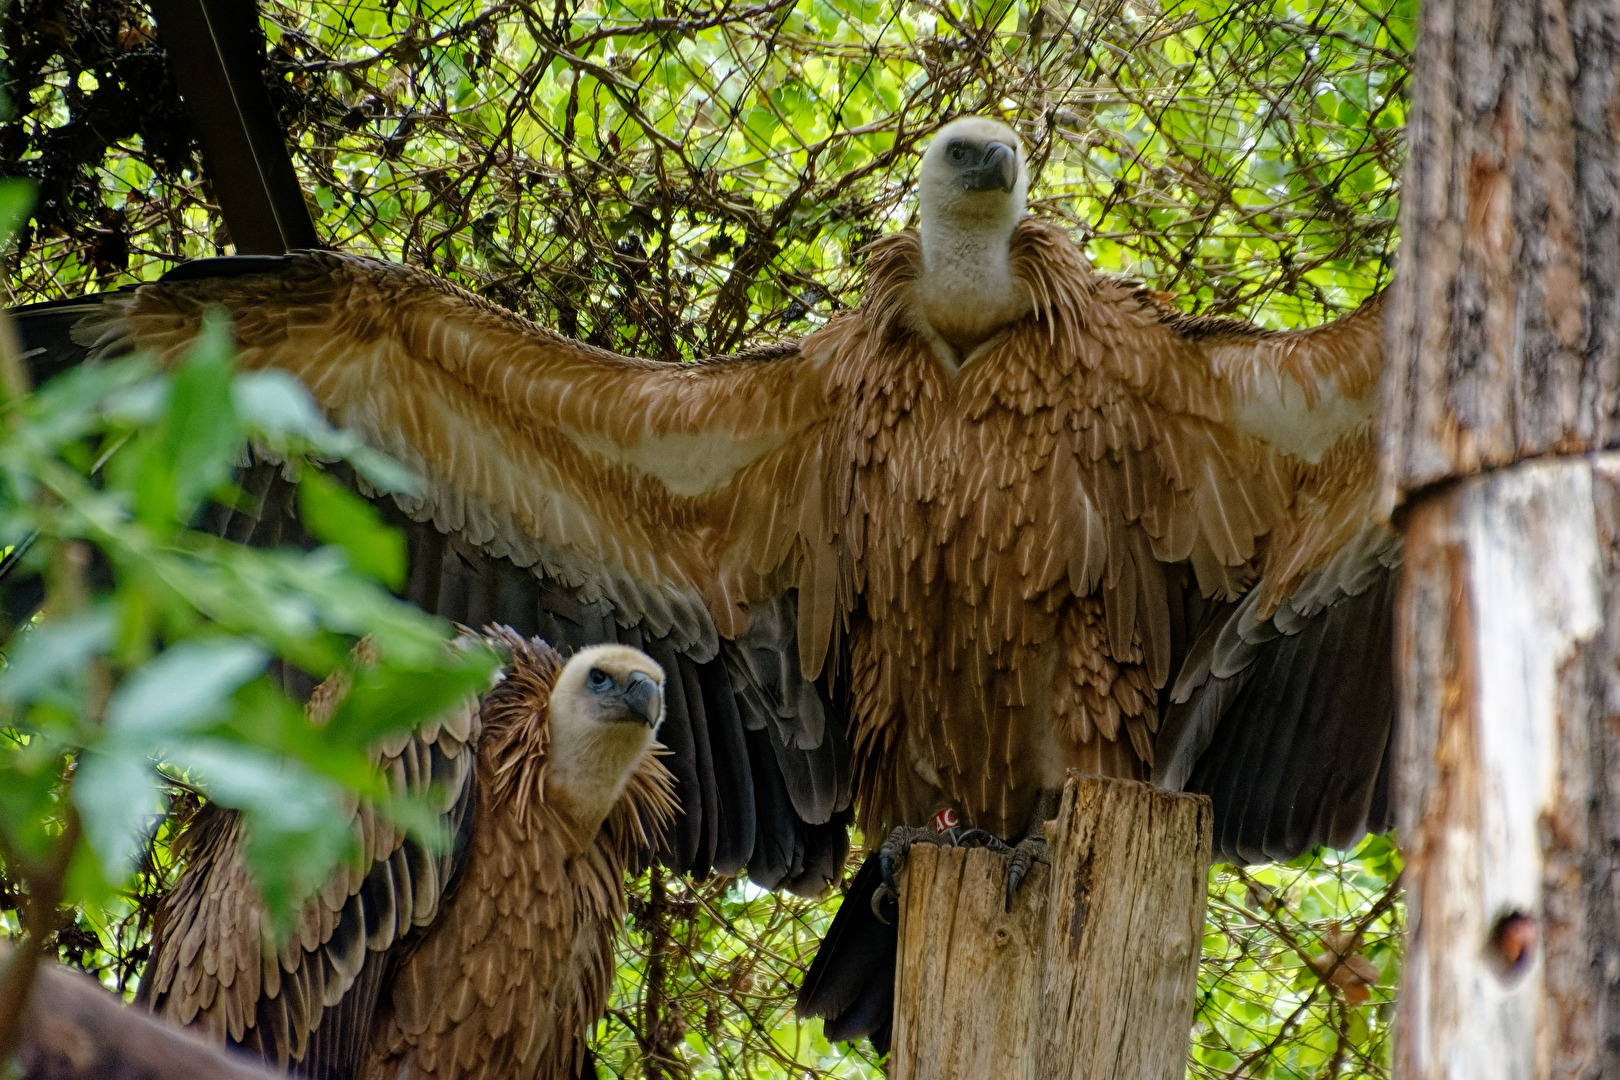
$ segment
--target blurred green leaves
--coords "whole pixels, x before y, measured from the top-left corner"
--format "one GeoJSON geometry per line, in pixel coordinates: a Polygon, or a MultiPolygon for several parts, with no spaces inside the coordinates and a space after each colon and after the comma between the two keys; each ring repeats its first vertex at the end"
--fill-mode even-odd
{"type": "MultiPolygon", "coordinates": [[[[0,250],[8,249],[10,239],[25,222],[33,205],[35,196],[35,184],[30,180],[19,178],[0,180],[0,250]]],[[[0,93],[0,115],[4,115],[10,109],[0,93]]]]}
{"type": "Polygon", "coordinates": [[[406,553],[403,536],[385,525],[372,507],[335,482],[317,473],[305,476],[299,490],[300,515],[309,531],[322,541],[343,548],[354,566],[394,589],[402,588],[407,570],[406,553]]]}
{"type": "Polygon", "coordinates": [[[27,881],[78,815],[83,827],[65,900],[96,903],[126,882],[165,802],[166,771],[244,816],[250,862],[273,913],[283,921],[349,851],[353,799],[372,796],[393,807],[398,821],[421,825],[429,816],[391,799],[368,754],[373,740],[431,719],[488,684],[497,662],[489,649],[453,647],[451,627],[390,596],[404,576],[404,547],[368,504],[322,473],[314,460],[342,459],[383,491],[414,484],[400,468],[328,425],[299,383],[278,372],[236,372],[228,324],[210,317],[195,345],[167,370],[143,355],[75,368],[35,392],[6,401],[0,433],[0,539],[14,554],[0,587],[8,627],[0,686],[0,845],[10,877],[27,881]],[[252,446],[298,479],[301,506],[321,547],[312,551],[251,549],[190,528],[207,500],[240,500],[230,478],[252,446]],[[321,678],[344,668],[356,686],[328,724],[312,724],[271,675],[279,660],[321,678]],[[356,671],[350,649],[364,635],[376,660],[356,671]]]}

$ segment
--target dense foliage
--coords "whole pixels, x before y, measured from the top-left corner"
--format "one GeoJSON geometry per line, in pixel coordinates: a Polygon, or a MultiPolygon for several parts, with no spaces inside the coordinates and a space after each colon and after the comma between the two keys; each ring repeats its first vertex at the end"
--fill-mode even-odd
{"type": "MultiPolygon", "coordinates": [[[[169,787],[240,811],[249,827],[248,857],[272,914],[283,924],[355,847],[347,807],[358,794],[377,799],[399,823],[438,843],[432,809],[390,795],[367,750],[378,737],[422,723],[487,685],[496,661],[486,648],[451,649],[451,627],[388,594],[405,573],[403,545],[387,535],[371,507],[311,466],[309,458],[344,459],[384,491],[407,488],[413,479],[354,438],[330,429],[304,387],[283,372],[233,373],[228,328],[216,322],[170,371],[143,354],[71,369],[31,392],[16,349],[0,344],[0,533],[9,624],[0,645],[0,852],[24,933],[35,946],[51,937],[85,951],[58,919],[59,904],[84,911],[94,931],[124,905],[119,894],[139,875],[169,787]],[[209,497],[232,500],[231,472],[250,442],[297,474],[304,517],[324,546],[312,552],[250,549],[186,527],[209,497]],[[321,676],[348,670],[355,689],[327,722],[313,725],[274,677],[275,661],[321,676]],[[349,652],[365,636],[376,661],[355,670],[349,652]]],[[[15,1034],[16,1002],[31,965],[18,961],[0,978],[0,1047],[15,1034]]],[[[32,194],[25,181],[0,185],[0,218],[32,194]]]]}
{"type": "MultiPolygon", "coordinates": [[[[677,359],[730,350],[809,330],[859,296],[860,245],[909,221],[917,147],[952,114],[990,111],[1016,124],[1031,150],[1034,211],[1065,222],[1101,269],[1139,277],[1189,311],[1238,314],[1277,326],[1308,324],[1352,306],[1389,279],[1413,7],[1411,0],[911,0],[286,0],[262,0],[272,86],[320,232],[333,244],[429,266],[545,323],[612,348],[677,359]]],[[[0,127],[0,172],[36,178],[42,201],[7,269],[13,299],[53,298],[155,276],[180,259],[228,250],[142,0],[12,0],[0,26],[15,114],[0,127]]],[[[1347,855],[1317,854],[1290,866],[1214,871],[1192,1074],[1202,1077],[1383,1076],[1398,948],[1397,860],[1385,839],[1347,855]]],[[[694,884],[655,875],[639,881],[618,993],[598,1040],[604,1071],[626,1076],[873,1076],[876,1066],[791,1020],[790,987],[833,908],[715,882],[694,884]]],[[[93,967],[140,943],[139,918],[119,945],[99,915],[86,914],[75,950],[93,967]]]]}

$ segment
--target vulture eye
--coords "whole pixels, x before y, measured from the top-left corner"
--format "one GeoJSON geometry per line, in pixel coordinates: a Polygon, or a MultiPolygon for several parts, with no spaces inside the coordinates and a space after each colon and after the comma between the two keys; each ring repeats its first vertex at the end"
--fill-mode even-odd
{"type": "Polygon", "coordinates": [[[949,159],[954,162],[960,163],[966,160],[969,156],[968,149],[962,142],[953,142],[948,149],[949,159]]]}
{"type": "Polygon", "coordinates": [[[600,668],[592,668],[587,675],[587,685],[592,691],[601,692],[610,688],[615,680],[600,668]]]}

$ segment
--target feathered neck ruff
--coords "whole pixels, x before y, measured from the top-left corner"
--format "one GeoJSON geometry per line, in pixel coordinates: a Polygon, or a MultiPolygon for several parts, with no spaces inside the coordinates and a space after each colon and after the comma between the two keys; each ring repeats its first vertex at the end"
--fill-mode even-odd
{"type": "MultiPolygon", "coordinates": [[[[565,659],[541,638],[526,638],[504,625],[484,628],[483,638],[511,656],[502,678],[482,700],[479,754],[491,804],[511,807],[512,820],[520,832],[558,827],[554,809],[546,806],[546,784],[550,744],[550,700],[565,659]]],[[[660,842],[676,811],[672,773],[651,753],[636,768],[603,825],[602,835],[620,858],[630,860],[660,842]]]]}
{"type": "MultiPolygon", "coordinates": [[[[1066,355],[1075,356],[1080,347],[1077,335],[1087,326],[1099,279],[1080,250],[1061,227],[1026,215],[1015,227],[1010,244],[1010,263],[1013,280],[1029,292],[1032,312],[986,338],[987,343],[1012,328],[1028,324],[1066,355]]],[[[922,240],[915,230],[885,236],[867,246],[865,290],[860,308],[875,330],[874,344],[907,332],[930,338],[935,334],[922,315],[916,292],[923,267],[922,240]]]]}

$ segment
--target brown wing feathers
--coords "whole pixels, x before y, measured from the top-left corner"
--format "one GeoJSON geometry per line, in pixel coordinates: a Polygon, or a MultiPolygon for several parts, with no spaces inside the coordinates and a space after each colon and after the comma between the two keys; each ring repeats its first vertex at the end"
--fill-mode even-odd
{"type": "MultiPolygon", "coordinates": [[[[585,1031],[603,1007],[612,972],[611,938],[622,916],[624,870],[667,826],[674,808],[668,774],[654,757],[645,757],[601,829],[581,845],[573,825],[543,797],[549,728],[546,705],[563,659],[547,646],[504,630],[492,632],[513,654],[510,672],[478,709],[469,709],[382,748],[381,761],[397,789],[420,792],[438,784],[441,814],[456,840],[439,855],[402,836],[363,803],[353,819],[363,858],[339,869],[306,905],[290,939],[278,949],[243,862],[240,822],[227,812],[207,808],[188,832],[188,868],[162,907],[141,998],[152,1010],[302,1075],[321,1077],[391,1076],[405,1058],[422,1074],[567,1080],[582,1066],[585,1031]]],[[[311,700],[316,711],[342,694],[325,683],[311,700]]]]}
{"type": "MultiPolygon", "coordinates": [[[[220,1041],[254,1050],[270,1062],[313,1076],[349,1076],[355,1070],[369,1030],[370,1014],[392,950],[435,920],[441,899],[456,877],[462,843],[436,854],[387,825],[369,804],[356,806],[353,826],[359,854],[355,864],[342,866],[303,910],[291,938],[278,949],[244,860],[241,822],[231,813],[210,807],[201,813],[187,840],[187,870],[160,910],[152,959],[138,997],[154,1011],[184,1025],[203,1027],[220,1041]]],[[[473,791],[472,746],[477,718],[469,711],[383,749],[379,763],[400,790],[421,794],[438,783],[442,821],[453,836],[469,827],[473,791]]]]}
{"type": "Polygon", "coordinates": [[[788,880],[813,830],[834,820],[847,797],[835,724],[824,724],[835,695],[819,686],[820,718],[779,662],[797,656],[795,679],[825,671],[849,685],[863,813],[874,835],[886,821],[915,820],[942,798],[1002,834],[1021,829],[1030,798],[1065,765],[1139,774],[1153,757],[1156,689],[1171,676],[1174,598],[1163,566],[1189,562],[1203,592],[1236,597],[1261,573],[1268,589],[1260,614],[1333,551],[1351,521],[1329,460],[1346,425],[1362,424],[1377,366],[1377,304],[1331,327],[1291,335],[1169,315],[1135,287],[1094,276],[1062,230],[1027,219],[1016,230],[1011,260],[1037,308],[952,378],[913,330],[918,241],[905,233],[874,246],[864,308],[837,318],[788,359],[670,367],[611,356],[553,336],[422,273],[330,253],[295,257],[277,274],[139,290],[89,330],[103,346],[126,336],[173,351],[202,304],[220,299],[236,310],[247,363],[280,363],[304,376],[330,411],[439,477],[429,503],[402,509],[450,535],[413,544],[412,593],[455,618],[577,610],[590,638],[633,637],[646,647],[700,667],[696,688],[672,695],[670,731],[686,816],[670,856],[695,870],[787,851],[772,790],[778,775],[787,789],[799,856],[773,859],[788,880]],[[748,735],[741,739],[701,687],[718,652],[748,735]],[[736,746],[757,747],[760,722],[775,738],[742,769],[736,746]],[[1023,752],[1055,725],[1063,737],[1054,751],[1023,752]],[[559,594],[531,600],[526,568],[559,594]],[[725,831],[753,822],[752,846],[725,831]]]}
{"type": "MultiPolygon", "coordinates": [[[[681,807],[675,826],[665,834],[664,858],[671,866],[698,874],[737,874],[746,868],[756,883],[816,892],[838,876],[842,863],[849,788],[842,716],[824,690],[803,681],[789,661],[798,650],[788,621],[786,640],[756,641],[756,650],[767,657],[749,665],[737,645],[725,644],[720,657],[697,663],[676,648],[671,637],[655,637],[639,622],[626,626],[610,601],[582,602],[576,590],[439,530],[431,521],[415,521],[389,497],[371,500],[387,521],[405,533],[410,576],[403,595],[413,603],[464,625],[503,624],[526,636],[539,636],[566,650],[612,640],[648,650],[666,669],[671,707],[661,739],[674,751],[667,761],[677,778],[681,807]],[[822,714],[821,726],[801,731],[800,715],[813,711],[806,701],[814,701],[822,714]],[[744,724],[771,732],[770,738],[745,738],[744,724]],[[795,676],[788,692],[776,689],[785,669],[795,676]]],[[[258,545],[314,546],[297,517],[296,489],[271,461],[243,468],[237,482],[248,498],[231,508],[211,507],[205,527],[229,538],[258,545]]],[[[338,478],[355,483],[345,470],[338,478]]]]}

